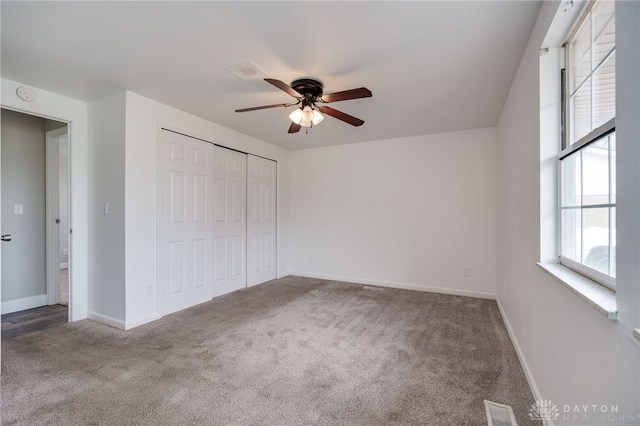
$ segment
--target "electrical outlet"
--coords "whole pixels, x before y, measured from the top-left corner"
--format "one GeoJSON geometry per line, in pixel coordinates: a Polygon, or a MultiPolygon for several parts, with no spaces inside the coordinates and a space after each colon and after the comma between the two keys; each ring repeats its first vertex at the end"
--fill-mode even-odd
{"type": "Polygon", "coordinates": [[[24,214],[24,208],[23,204],[14,204],[14,214],[16,215],[20,215],[24,214]]]}
{"type": "Polygon", "coordinates": [[[463,276],[468,277],[469,277],[471,273],[470,268],[471,267],[463,267],[463,276]]]}
{"type": "Polygon", "coordinates": [[[151,297],[152,295],[152,290],[153,290],[151,285],[147,285],[145,289],[145,293],[146,297],[151,297]]]}
{"type": "Polygon", "coordinates": [[[307,261],[309,264],[313,263],[313,258],[312,256],[308,256],[307,261]]]}
{"type": "Polygon", "coordinates": [[[63,254],[64,256],[68,256],[69,252],[69,250],[67,249],[63,249],[63,254]]]}

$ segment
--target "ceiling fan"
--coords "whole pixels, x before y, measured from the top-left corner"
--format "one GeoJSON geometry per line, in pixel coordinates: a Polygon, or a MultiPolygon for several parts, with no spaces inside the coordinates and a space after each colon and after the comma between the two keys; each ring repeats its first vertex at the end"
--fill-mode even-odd
{"type": "Polygon", "coordinates": [[[322,113],[331,116],[354,126],[361,126],[364,121],[328,106],[317,105],[321,104],[368,97],[372,97],[372,92],[364,87],[327,94],[323,94],[323,82],[312,78],[304,78],[295,80],[289,85],[277,79],[266,78],[264,80],[295,98],[297,102],[270,105],[238,109],[234,112],[245,112],[263,109],[301,105],[289,115],[292,122],[287,133],[296,133],[303,127],[308,129],[320,123],[324,118],[322,113]]]}

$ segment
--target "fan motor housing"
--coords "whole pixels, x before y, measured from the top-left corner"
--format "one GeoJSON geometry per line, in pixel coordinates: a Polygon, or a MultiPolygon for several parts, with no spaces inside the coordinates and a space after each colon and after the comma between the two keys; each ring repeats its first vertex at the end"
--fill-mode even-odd
{"type": "Polygon", "coordinates": [[[316,100],[322,96],[323,92],[323,83],[318,80],[310,78],[301,78],[293,81],[290,86],[299,93],[303,95],[307,98],[311,97],[314,100],[316,100]]]}

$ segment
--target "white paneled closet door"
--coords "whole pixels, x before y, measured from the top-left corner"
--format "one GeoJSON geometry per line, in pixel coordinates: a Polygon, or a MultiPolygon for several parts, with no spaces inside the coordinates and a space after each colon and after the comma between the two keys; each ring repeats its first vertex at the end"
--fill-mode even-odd
{"type": "Polygon", "coordinates": [[[213,292],[215,296],[246,287],[246,180],[247,154],[216,146],[214,153],[214,222],[213,226],[214,246],[213,250],[214,288],[213,292]]]}
{"type": "Polygon", "coordinates": [[[247,286],[253,286],[276,278],[276,172],[276,162],[255,156],[249,154],[248,161],[247,233],[247,286]]]}
{"type": "Polygon", "coordinates": [[[214,183],[214,145],[172,132],[162,130],[161,209],[160,286],[160,297],[161,311],[164,315],[210,300],[213,294],[213,266],[211,260],[213,253],[214,242],[211,230],[213,219],[212,207],[214,183]]]}

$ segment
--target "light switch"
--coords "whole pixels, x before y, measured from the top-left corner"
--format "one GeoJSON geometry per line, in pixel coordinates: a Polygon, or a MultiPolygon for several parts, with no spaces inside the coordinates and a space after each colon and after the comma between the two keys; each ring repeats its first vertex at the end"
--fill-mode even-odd
{"type": "Polygon", "coordinates": [[[109,213],[109,204],[108,202],[104,202],[103,207],[102,205],[103,215],[108,215],[109,213]]]}
{"type": "Polygon", "coordinates": [[[17,215],[22,215],[24,212],[23,204],[14,204],[14,214],[17,215]]]}

